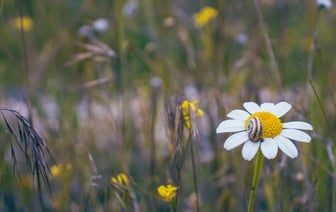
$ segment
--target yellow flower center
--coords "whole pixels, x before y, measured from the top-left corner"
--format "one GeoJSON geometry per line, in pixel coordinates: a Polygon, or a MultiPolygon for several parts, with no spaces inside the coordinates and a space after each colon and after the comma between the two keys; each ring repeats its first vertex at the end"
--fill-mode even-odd
{"type": "Polygon", "coordinates": [[[282,130],[282,124],[280,119],[273,114],[269,112],[257,112],[253,114],[245,121],[245,129],[247,129],[251,119],[254,118],[258,118],[260,121],[262,131],[261,134],[261,138],[273,138],[280,134],[282,130]]]}

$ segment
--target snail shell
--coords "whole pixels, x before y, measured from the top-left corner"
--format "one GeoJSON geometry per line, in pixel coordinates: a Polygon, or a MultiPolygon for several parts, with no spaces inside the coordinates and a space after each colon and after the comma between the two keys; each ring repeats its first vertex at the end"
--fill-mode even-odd
{"type": "Polygon", "coordinates": [[[258,117],[254,117],[249,120],[247,131],[248,131],[248,136],[250,140],[255,142],[260,140],[261,139],[262,131],[262,124],[258,117]]]}

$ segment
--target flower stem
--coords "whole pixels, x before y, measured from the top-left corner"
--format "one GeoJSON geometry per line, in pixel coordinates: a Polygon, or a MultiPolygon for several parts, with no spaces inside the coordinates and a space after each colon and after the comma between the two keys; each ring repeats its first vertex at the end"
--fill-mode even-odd
{"type": "MultiPolygon", "coordinates": [[[[194,186],[196,197],[196,211],[199,212],[199,200],[198,198],[199,196],[198,192],[197,179],[196,171],[195,160],[193,147],[193,143],[190,142],[190,147],[192,163],[193,179],[194,186]]],[[[189,138],[191,141],[192,137],[192,133],[193,133],[191,129],[190,131],[190,138],[189,138]]]]}
{"type": "Polygon", "coordinates": [[[257,154],[257,157],[254,172],[253,180],[251,189],[250,193],[250,197],[248,207],[248,212],[252,212],[253,211],[256,194],[256,192],[258,185],[262,168],[263,162],[263,156],[261,150],[259,150],[257,154]]]}

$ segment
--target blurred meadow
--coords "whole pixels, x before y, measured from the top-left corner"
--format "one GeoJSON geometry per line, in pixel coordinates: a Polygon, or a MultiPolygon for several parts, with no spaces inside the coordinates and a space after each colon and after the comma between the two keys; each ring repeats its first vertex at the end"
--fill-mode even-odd
{"type": "Polygon", "coordinates": [[[336,101],[336,7],[318,4],[315,0],[253,0],[249,1],[151,0],[99,0],[17,1],[1,0],[0,5],[0,104],[1,110],[0,211],[246,211],[253,174],[254,161],[243,161],[240,147],[230,151],[223,150],[223,143],[230,134],[216,134],[216,128],[230,110],[242,107],[243,102],[252,101],[258,103],[288,101],[294,108],[282,119],[306,121],[313,125],[312,140],[309,144],[295,143],[299,151],[299,158],[291,159],[280,151],[274,160],[265,160],[257,193],[255,207],[256,211],[336,211],[336,161],[335,157],[336,101]],[[27,129],[36,139],[21,146],[14,142],[32,138],[23,136],[22,130],[27,129]],[[176,185],[164,195],[157,190],[161,185],[176,185]],[[184,100],[188,101],[189,118],[185,116],[184,100]],[[201,14],[201,10],[208,7],[214,9],[208,14],[201,14]],[[22,117],[6,109],[17,111],[22,117]],[[37,145],[42,139],[45,145],[37,145]]]}

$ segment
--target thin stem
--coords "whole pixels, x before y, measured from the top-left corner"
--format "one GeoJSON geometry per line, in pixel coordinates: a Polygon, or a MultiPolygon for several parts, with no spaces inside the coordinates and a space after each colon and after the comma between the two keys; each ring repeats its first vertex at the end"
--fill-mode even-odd
{"type": "Polygon", "coordinates": [[[190,139],[190,147],[192,163],[193,176],[193,180],[194,186],[196,197],[196,211],[198,212],[199,210],[199,205],[198,194],[197,177],[196,173],[195,160],[193,148],[193,143],[191,142],[192,134],[192,130],[190,130],[189,141],[190,139]]]}
{"type": "Polygon", "coordinates": [[[31,86],[30,79],[30,69],[28,61],[27,44],[25,34],[23,28],[23,13],[22,8],[21,1],[17,1],[19,9],[20,19],[20,32],[21,40],[23,48],[24,63],[25,79],[25,84],[27,95],[27,103],[29,115],[29,121],[33,124],[32,104],[31,86]]]}
{"type": "Polygon", "coordinates": [[[154,193],[156,185],[155,174],[156,176],[156,151],[155,132],[155,124],[157,109],[157,103],[158,93],[158,89],[157,89],[153,87],[152,91],[151,104],[150,103],[152,114],[151,118],[150,135],[150,171],[149,175],[150,174],[152,189],[153,192],[151,192],[151,203],[153,206],[153,208],[156,208],[156,201],[154,201],[155,197],[155,193],[154,193]]]}
{"type": "MultiPolygon", "coordinates": [[[[319,96],[317,90],[316,90],[311,78],[310,77],[308,74],[308,79],[311,87],[315,96],[320,107],[327,126],[332,140],[334,144],[336,142],[336,138],[333,132],[334,132],[332,128],[325,109],[319,96]]],[[[336,208],[336,182],[334,181],[333,180],[332,198],[332,208],[334,212],[336,208]]],[[[334,157],[334,161],[331,161],[333,167],[334,175],[336,171],[336,161],[334,157]]],[[[336,151],[335,147],[334,150],[334,156],[336,152],[336,151]]]]}
{"type": "Polygon", "coordinates": [[[314,23],[312,32],[311,36],[312,40],[312,44],[310,49],[310,53],[308,57],[307,72],[309,78],[311,78],[313,73],[314,64],[314,60],[315,54],[317,43],[317,23],[319,15],[319,11],[321,10],[317,10],[317,14],[314,19],[314,23]]]}
{"type": "Polygon", "coordinates": [[[115,11],[114,9],[115,26],[116,44],[117,42],[115,49],[117,53],[117,57],[115,59],[114,57],[115,63],[114,69],[115,79],[115,83],[117,91],[122,92],[123,92],[123,83],[124,79],[122,73],[123,64],[124,56],[123,46],[124,38],[124,32],[123,17],[121,13],[124,0],[117,0],[114,5],[115,11]]]}
{"type": "Polygon", "coordinates": [[[276,59],[274,53],[271,42],[271,40],[268,34],[265,21],[262,13],[260,7],[259,0],[254,0],[254,4],[257,15],[261,30],[266,46],[268,54],[270,58],[271,66],[271,70],[272,70],[276,81],[279,88],[281,89],[282,87],[282,82],[280,73],[276,59]]]}
{"type": "Polygon", "coordinates": [[[257,154],[257,157],[254,172],[253,180],[251,189],[250,193],[250,197],[248,207],[248,212],[252,212],[253,211],[256,194],[256,192],[258,185],[261,173],[263,162],[263,156],[261,150],[259,150],[257,154]]]}
{"type": "MultiPolygon", "coordinates": [[[[331,138],[335,144],[336,142],[336,138],[333,132],[334,132],[333,128],[330,126],[332,126],[328,118],[328,116],[324,107],[322,101],[319,96],[317,90],[316,90],[314,85],[311,79],[309,77],[309,82],[315,96],[320,107],[324,118],[330,134],[331,138]]],[[[335,162],[334,160],[333,166],[335,166],[335,162]]]]}
{"type": "Polygon", "coordinates": [[[174,166],[176,170],[176,173],[174,173],[174,181],[176,185],[177,185],[179,189],[176,196],[175,206],[175,210],[177,208],[180,200],[180,194],[183,188],[181,182],[181,177],[182,173],[181,171],[183,166],[185,154],[184,148],[182,147],[183,143],[183,124],[181,111],[179,109],[178,114],[179,120],[177,124],[176,130],[175,145],[175,152],[173,162],[174,166]]]}
{"type": "MultiPolygon", "coordinates": [[[[312,90],[315,96],[321,110],[324,118],[332,140],[334,144],[336,142],[336,138],[333,132],[334,132],[331,124],[330,123],[329,119],[320,97],[312,81],[312,79],[314,68],[314,60],[317,47],[317,32],[318,20],[320,13],[320,8],[319,8],[313,22],[313,29],[311,34],[312,42],[310,53],[308,56],[307,73],[308,82],[307,85],[307,95],[305,95],[309,98],[312,90]]],[[[333,180],[332,197],[332,211],[335,211],[336,207],[336,182],[334,181],[333,180]]],[[[336,172],[336,161],[334,157],[331,161],[334,173],[331,175],[334,176],[336,172]]],[[[333,152],[335,156],[336,151],[335,147],[333,151],[333,152]]]]}

